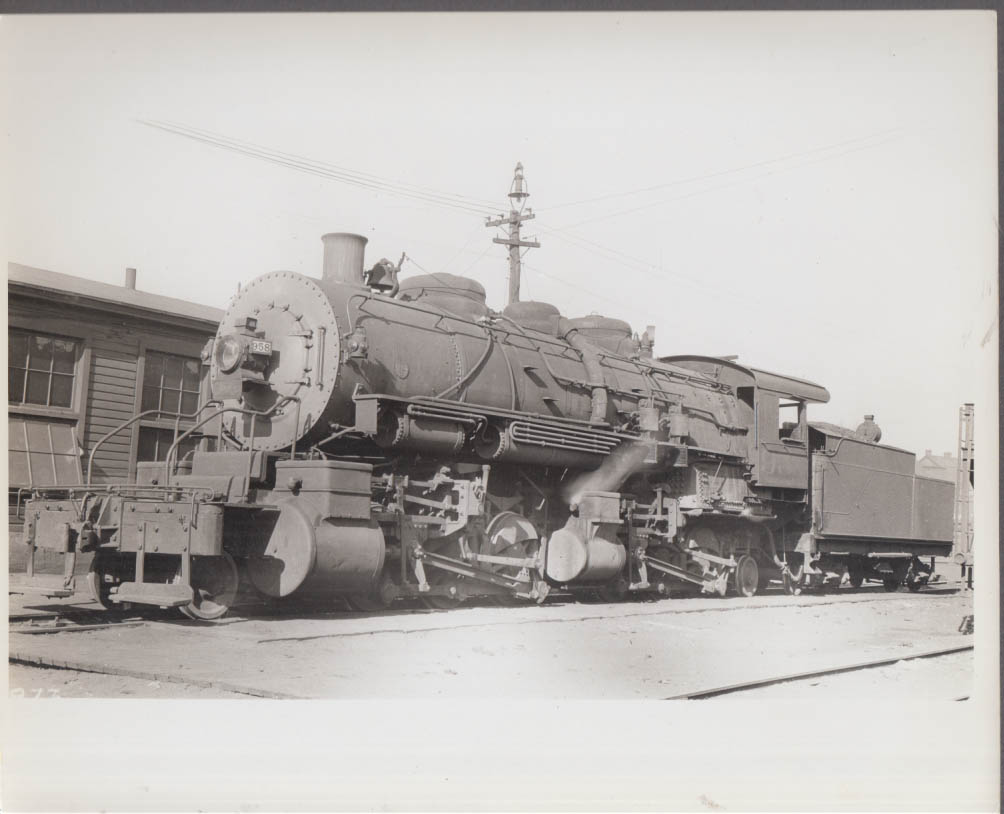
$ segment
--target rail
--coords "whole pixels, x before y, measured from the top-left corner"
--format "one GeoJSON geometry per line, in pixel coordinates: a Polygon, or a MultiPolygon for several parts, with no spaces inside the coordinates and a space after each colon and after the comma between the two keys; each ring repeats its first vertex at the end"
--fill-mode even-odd
{"type": "Polygon", "coordinates": [[[703,699],[790,682],[851,672],[891,665],[902,661],[932,658],[974,650],[974,644],[964,644],[945,647],[919,652],[894,653],[865,661],[808,671],[770,676],[731,684],[695,690],[667,697],[661,700],[676,700],[703,699]]]}
{"type": "Polygon", "coordinates": [[[99,439],[94,446],[88,456],[87,474],[85,485],[90,487],[93,469],[93,462],[96,451],[110,438],[144,418],[155,415],[159,417],[173,417],[175,421],[174,435],[177,440],[181,420],[195,420],[204,410],[221,402],[209,400],[197,410],[191,414],[174,412],[157,409],[143,411],[118,425],[99,439]]]}

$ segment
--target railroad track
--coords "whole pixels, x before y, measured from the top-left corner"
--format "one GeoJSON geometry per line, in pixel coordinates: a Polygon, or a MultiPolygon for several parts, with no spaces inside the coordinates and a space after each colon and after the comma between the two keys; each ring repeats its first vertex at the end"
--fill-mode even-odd
{"type": "Polygon", "coordinates": [[[298,696],[217,680],[207,680],[161,672],[138,670],[79,660],[65,660],[19,652],[11,649],[8,659],[10,663],[45,669],[68,670],[114,676],[127,677],[158,682],[220,690],[226,692],[254,697],[274,699],[298,699],[298,696]]]}
{"type": "MultiPolygon", "coordinates": [[[[401,603],[385,610],[364,612],[338,607],[316,600],[307,600],[268,604],[253,599],[234,607],[226,617],[212,621],[191,620],[171,610],[153,608],[108,609],[76,606],[10,613],[11,632],[34,632],[30,628],[45,625],[50,632],[157,623],[188,627],[212,627],[257,620],[262,621],[300,616],[316,619],[355,619],[363,617],[395,617],[447,614],[457,610],[484,608],[511,610],[534,608],[533,602],[504,608],[485,602],[471,601],[450,609],[433,609],[401,603]]],[[[713,613],[741,610],[891,601],[928,594],[942,596],[958,593],[961,588],[951,583],[916,594],[867,590],[830,591],[792,596],[780,593],[768,593],[746,600],[731,597],[727,599],[707,598],[708,606],[674,607],[674,598],[642,598],[612,603],[621,607],[656,608],[660,609],[618,615],[623,616],[648,615],[652,613],[713,613]]],[[[564,607],[601,608],[605,603],[580,602],[573,596],[556,595],[545,606],[551,609],[564,607]]],[[[533,622],[561,621],[541,614],[533,622]]],[[[604,617],[603,612],[582,617],[585,621],[604,617]]],[[[497,624],[512,624],[515,620],[500,619],[497,624]]]]}
{"type": "MultiPolygon", "coordinates": [[[[200,630],[208,634],[222,625],[303,616],[326,623],[306,635],[273,635],[282,629],[267,629],[266,638],[258,638],[259,630],[248,631],[257,645],[393,633],[403,634],[516,625],[587,622],[615,617],[609,608],[567,601],[564,610],[556,604],[540,614],[532,605],[521,608],[472,607],[473,615],[420,608],[401,608],[374,614],[332,610],[308,602],[280,608],[272,606],[251,606],[239,609],[246,612],[214,622],[199,622],[178,617],[174,612],[155,609],[141,611],[84,607],[28,609],[10,615],[12,635],[10,642],[9,662],[44,669],[66,670],[113,675],[207,688],[256,697],[293,698],[260,688],[180,675],[171,670],[149,670],[141,663],[130,667],[105,662],[89,645],[83,649],[34,648],[27,642],[36,635],[146,626],[162,630],[167,627],[200,630]],[[359,624],[364,617],[373,617],[371,622],[359,624]],[[399,624],[388,623],[397,616],[399,624]],[[500,613],[484,614],[485,609],[500,613]]],[[[700,602],[674,608],[673,601],[638,602],[635,609],[622,607],[616,617],[656,617],[735,610],[781,609],[796,606],[809,608],[844,603],[869,603],[917,598],[912,594],[866,593],[847,592],[843,595],[787,597],[780,595],[745,600],[700,602]]],[[[669,697],[673,699],[699,699],[716,697],[775,684],[861,670],[910,659],[930,658],[973,649],[972,643],[949,648],[913,653],[896,653],[880,658],[812,671],[770,676],[739,683],[701,688],[669,697]]]]}
{"type": "Polygon", "coordinates": [[[69,607],[64,610],[20,612],[10,613],[8,619],[11,633],[39,634],[107,628],[123,626],[128,627],[161,621],[168,622],[174,621],[174,617],[167,612],[156,608],[141,613],[134,610],[110,610],[91,608],[79,608],[69,607]]]}
{"type": "MultiPolygon", "coordinates": [[[[930,650],[917,653],[896,654],[829,668],[786,674],[690,691],[667,697],[661,700],[696,700],[713,698],[789,682],[853,672],[885,666],[903,661],[934,658],[974,650],[974,643],[930,650]]],[[[969,696],[964,696],[955,700],[966,700],[969,696]]]]}

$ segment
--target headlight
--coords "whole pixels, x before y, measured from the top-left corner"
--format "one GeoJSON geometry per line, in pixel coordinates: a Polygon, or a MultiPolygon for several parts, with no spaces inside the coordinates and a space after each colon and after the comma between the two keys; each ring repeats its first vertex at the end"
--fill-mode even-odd
{"type": "Polygon", "coordinates": [[[239,339],[232,335],[227,335],[218,341],[216,349],[216,360],[220,370],[224,373],[229,373],[235,370],[240,364],[244,355],[244,345],[239,339]]]}

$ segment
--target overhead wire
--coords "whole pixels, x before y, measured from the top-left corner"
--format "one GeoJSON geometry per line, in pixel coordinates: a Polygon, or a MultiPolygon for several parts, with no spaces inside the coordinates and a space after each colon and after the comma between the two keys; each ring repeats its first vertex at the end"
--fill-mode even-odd
{"type": "Polygon", "coordinates": [[[588,224],[638,212],[694,197],[774,175],[812,165],[864,150],[880,147],[897,140],[898,135],[878,142],[868,144],[855,148],[824,156],[820,158],[766,172],[751,179],[737,179],[731,182],[697,190],[681,195],[606,214],[580,220],[570,224],[552,228],[552,230],[564,231],[588,224]]]}
{"type": "Polygon", "coordinates": [[[617,198],[643,194],[663,189],[744,171],[840,147],[861,141],[869,140],[904,130],[905,126],[898,126],[864,136],[860,136],[837,143],[816,147],[811,149],[714,172],[689,177],[640,188],[596,196],[589,198],[549,205],[549,211],[576,206],[617,198]]]}
{"type": "Polygon", "coordinates": [[[144,124],[191,137],[220,141],[239,147],[266,152],[283,158],[307,163],[360,180],[386,185],[399,189],[451,199],[476,205],[481,208],[493,205],[486,199],[482,199],[451,192],[446,192],[421,185],[392,180],[373,174],[311,159],[238,139],[217,134],[203,129],[181,124],[151,120],[139,120],[144,124]]]}
{"type": "MultiPolygon", "coordinates": [[[[524,267],[532,270],[535,274],[539,274],[574,289],[575,290],[587,294],[604,303],[615,304],[627,309],[637,309],[639,302],[631,303],[614,298],[584,286],[579,282],[574,283],[566,279],[544,270],[534,265],[524,263],[524,267]]],[[[643,311],[648,316],[653,317],[657,316],[653,311],[643,311]]]]}
{"type": "MultiPolygon", "coordinates": [[[[495,210],[495,203],[484,200],[391,180],[227,137],[196,128],[163,121],[139,119],[139,123],[227,150],[274,163],[292,169],[363,188],[420,201],[431,205],[483,216],[485,209],[495,210]]],[[[752,179],[737,179],[736,181],[561,226],[553,227],[537,224],[540,230],[567,242],[582,250],[642,273],[671,274],[695,287],[721,295],[720,289],[707,286],[692,277],[673,270],[668,270],[637,257],[603,245],[570,231],[579,226],[636,212],[726,188],[752,179]]],[[[749,165],[623,193],[615,193],[586,200],[556,205],[552,209],[649,191],[777,163],[877,137],[904,129],[894,128],[890,130],[749,165]]],[[[895,139],[887,140],[826,156],[816,160],[768,172],[759,177],[764,177],[884,144],[895,139]]],[[[535,267],[530,267],[542,275],[571,286],[604,300],[608,298],[535,267]]],[[[491,249],[490,244],[461,274],[467,274],[491,249]]],[[[471,241],[471,237],[446,265],[451,265],[471,241]]],[[[409,257],[411,261],[424,272],[435,276],[436,272],[429,272],[409,257]]]]}
{"type": "Polygon", "coordinates": [[[361,173],[299,156],[181,125],[150,120],[137,120],[142,124],[234,152],[250,156],[299,171],[338,181],[355,186],[424,202],[433,205],[463,211],[481,216],[485,209],[494,205],[487,202],[458,195],[429,190],[413,185],[390,181],[365,173],[361,173]]]}

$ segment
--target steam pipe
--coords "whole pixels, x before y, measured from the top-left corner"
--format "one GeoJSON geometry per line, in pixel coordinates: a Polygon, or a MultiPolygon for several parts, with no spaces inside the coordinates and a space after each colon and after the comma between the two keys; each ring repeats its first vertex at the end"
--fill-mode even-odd
{"type": "Polygon", "coordinates": [[[588,384],[591,389],[592,409],[590,420],[590,424],[608,424],[606,419],[608,399],[608,393],[598,352],[565,317],[560,317],[558,323],[558,336],[565,339],[581,356],[588,376],[588,384]]]}

